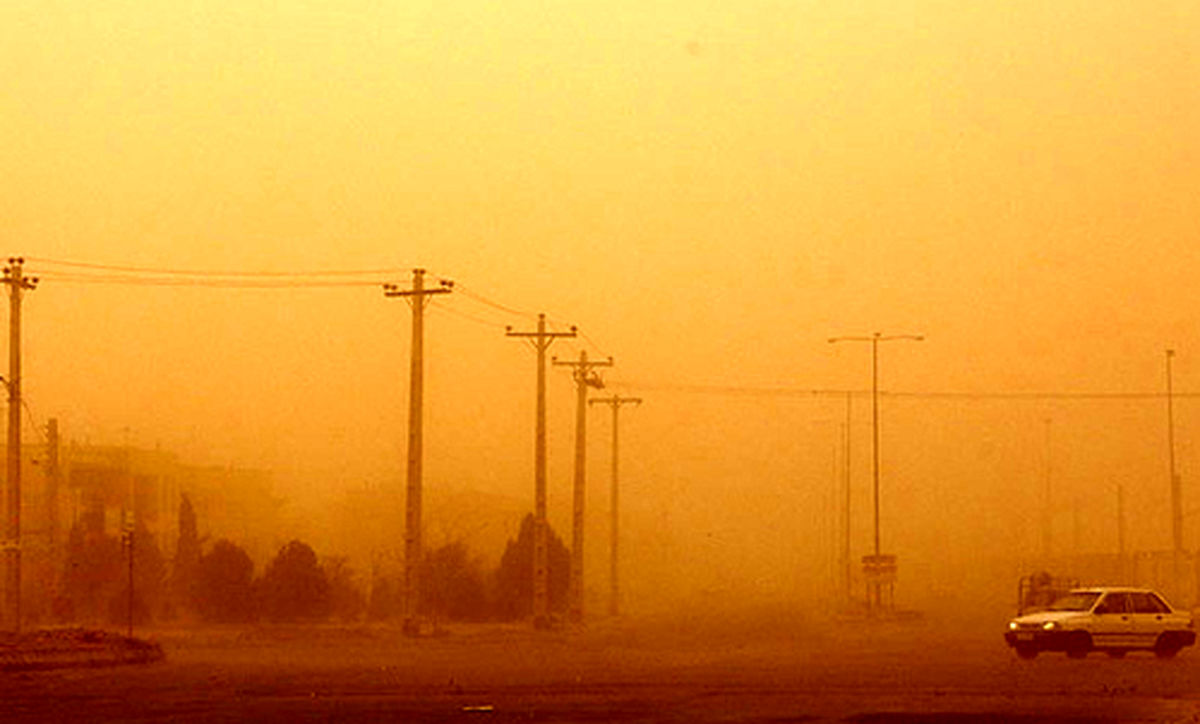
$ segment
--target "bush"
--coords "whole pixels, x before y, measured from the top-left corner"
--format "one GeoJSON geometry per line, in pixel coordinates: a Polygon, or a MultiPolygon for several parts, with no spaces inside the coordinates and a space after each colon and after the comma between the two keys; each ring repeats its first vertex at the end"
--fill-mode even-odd
{"type": "Polygon", "coordinates": [[[427,553],[421,572],[423,589],[420,604],[420,613],[455,620],[467,620],[476,621],[488,619],[490,611],[485,582],[486,578],[481,564],[470,556],[464,544],[459,541],[442,546],[427,553]]]}
{"type": "Polygon", "coordinates": [[[284,546],[268,566],[258,583],[261,612],[268,620],[279,621],[317,620],[327,618],[331,611],[330,588],[325,576],[318,564],[316,555],[309,545],[294,539],[284,546]]]}
{"type": "Polygon", "coordinates": [[[253,562],[244,550],[232,542],[223,539],[217,541],[209,552],[201,556],[196,566],[194,585],[192,589],[192,603],[197,613],[204,621],[218,623],[231,623],[246,622],[254,619],[253,562]]]}
{"type": "MultiPolygon", "coordinates": [[[[531,616],[533,612],[533,535],[534,519],[531,513],[522,520],[517,539],[509,541],[494,577],[494,612],[501,620],[513,620],[531,616]]],[[[548,605],[550,613],[565,613],[570,562],[569,552],[552,528],[547,527],[548,605]]]]}
{"type": "Polygon", "coordinates": [[[335,618],[345,621],[357,620],[366,609],[365,596],[357,582],[357,576],[345,557],[329,557],[322,562],[321,569],[329,585],[330,611],[335,618]]]}

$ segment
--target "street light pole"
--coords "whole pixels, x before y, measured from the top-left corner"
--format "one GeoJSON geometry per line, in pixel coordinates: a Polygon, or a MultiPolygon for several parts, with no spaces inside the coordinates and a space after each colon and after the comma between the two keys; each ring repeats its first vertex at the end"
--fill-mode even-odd
{"type": "Polygon", "coordinates": [[[918,335],[884,335],[876,332],[870,336],[849,336],[828,338],[830,343],[849,341],[871,343],[872,359],[872,434],[874,534],[874,554],[863,558],[863,569],[868,591],[868,612],[872,615],[891,609],[891,593],[896,573],[896,560],[894,555],[883,555],[881,551],[880,528],[880,476],[878,382],[878,346],[880,342],[903,340],[922,341],[925,337],[918,335]],[[883,600],[886,591],[888,602],[883,600]]]}
{"type": "Polygon", "coordinates": [[[1176,470],[1174,437],[1172,360],[1175,353],[1173,349],[1167,349],[1165,353],[1166,365],[1168,436],[1168,446],[1170,485],[1172,512],[1172,534],[1173,550],[1177,555],[1183,552],[1183,519],[1181,482],[1176,470]]]}
{"type": "Polygon", "coordinates": [[[872,349],[872,410],[873,464],[874,552],[877,557],[880,553],[880,516],[879,499],[880,485],[879,444],[880,436],[878,396],[878,344],[882,342],[902,340],[923,341],[924,337],[920,335],[891,335],[885,336],[877,332],[870,336],[846,336],[829,338],[829,343],[848,341],[861,342],[870,342],[872,349]]]}

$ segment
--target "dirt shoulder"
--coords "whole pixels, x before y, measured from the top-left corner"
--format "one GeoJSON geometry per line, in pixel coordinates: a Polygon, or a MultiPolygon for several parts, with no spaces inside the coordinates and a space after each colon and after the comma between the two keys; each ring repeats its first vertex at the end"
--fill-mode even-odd
{"type": "Polygon", "coordinates": [[[164,654],[161,646],[157,643],[101,630],[78,628],[56,628],[17,633],[0,633],[0,671],[23,671],[78,667],[91,667],[149,663],[163,659],[164,654]]]}

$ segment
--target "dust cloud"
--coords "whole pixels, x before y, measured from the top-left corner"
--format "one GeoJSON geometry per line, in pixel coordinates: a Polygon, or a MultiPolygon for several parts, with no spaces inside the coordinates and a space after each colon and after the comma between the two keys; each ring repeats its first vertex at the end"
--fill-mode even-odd
{"type": "MultiPolygon", "coordinates": [[[[367,618],[370,598],[403,574],[412,306],[380,287],[409,288],[414,267],[455,286],[425,305],[423,482],[425,550],[457,546],[489,582],[535,502],[536,356],[525,338],[542,312],[560,334],[546,356],[615,360],[593,394],[642,398],[620,412],[620,607],[630,617],[676,611],[805,610],[806,620],[860,612],[868,590],[860,559],[875,552],[877,469],[880,551],[899,562],[890,608],[916,616],[994,628],[1014,608],[1018,578],[1042,570],[1097,583],[1117,577],[1162,587],[1178,607],[1197,603],[1196,575],[1166,577],[1155,562],[1173,548],[1171,470],[1182,480],[1182,549],[1198,549],[1195,280],[1200,270],[1195,218],[1200,16],[1187,3],[1017,2],[716,3],[704,0],[549,7],[543,3],[211,2],[188,5],[8,2],[0,12],[2,223],[10,254],[40,283],[24,294],[21,338],[27,529],[56,525],[31,622],[58,621],[63,556],[73,526],[117,536],[123,510],[133,507],[157,541],[166,582],[178,555],[182,496],[195,503],[201,553],[223,538],[245,549],[259,578],[290,540],[309,545],[323,565],[340,558],[367,618]],[[63,478],[53,503],[43,431],[50,418],[61,424],[63,478]],[[915,339],[872,345],[827,340],[878,333],[915,339]],[[1165,350],[1175,349],[1169,417],[1165,350]]],[[[584,598],[589,621],[607,618],[612,420],[600,405],[587,418],[584,598]]],[[[547,364],[547,520],[566,547],[572,546],[575,394],[569,370],[547,364]]],[[[164,586],[157,615],[168,622],[181,608],[164,586]]]]}

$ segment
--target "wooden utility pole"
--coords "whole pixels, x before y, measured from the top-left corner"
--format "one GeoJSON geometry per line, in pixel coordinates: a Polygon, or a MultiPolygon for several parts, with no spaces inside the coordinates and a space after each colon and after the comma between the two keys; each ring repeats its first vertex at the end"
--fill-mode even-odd
{"type": "Polygon", "coordinates": [[[36,287],[37,278],[26,278],[23,274],[23,258],[9,258],[2,282],[10,288],[10,307],[9,372],[6,386],[8,390],[7,469],[7,511],[4,534],[5,570],[5,615],[9,629],[15,632],[20,631],[21,615],[21,551],[20,547],[21,459],[20,395],[21,373],[20,337],[21,321],[21,304],[23,293],[36,287]]]}
{"type": "Polygon", "coordinates": [[[588,404],[606,404],[611,407],[612,417],[610,503],[610,582],[609,615],[615,617],[619,615],[619,474],[619,434],[618,430],[619,410],[623,404],[641,405],[642,399],[633,397],[622,397],[614,395],[606,398],[596,398],[589,400],[588,404]]]}
{"type": "Polygon", "coordinates": [[[506,336],[525,338],[533,345],[537,354],[537,384],[535,443],[535,491],[533,585],[533,624],[535,628],[544,629],[549,627],[547,547],[546,492],[546,431],[545,398],[545,351],[555,339],[561,337],[568,338],[576,336],[576,329],[573,325],[568,332],[546,332],[545,314],[538,314],[537,332],[514,332],[510,326],[506,328],[506,336]]]}
{"type": "Polygon", "coordinates": [[[596,367],[612,366],[613,362],[611,356],[605,361],[589,361],[586,350],[581,350],[579,361],[567,361],[551,360],[554,365],[572,367],[577,394],[573,494],[573,516],[571,562],[568,596],[568,616],[573,623],[583,622],[584,599],[583,572],[584,522],[586,462],[586,422],[587,390],[589,386],[599,389],[603,388],[603,380],[592,370],[596,367]]]}
{"type": "Polygon", "coordinates": [[[425,269],[413,269],[412,290],[402,290],[391,284],[384,285],[385,297],[406,297],[412,309],[412,338],[410,354],[410,382],[406,485],[405,561],[404,577],[405,585],[403,634],[416,637],[420,631],[419,605],[421,593],[420,570],[422,555],[422,451],[423,429],[423,312],[430,295],[450,293],[453,282],[442,280],[440,288],[426,289],[424,285],[425,269]]]}

